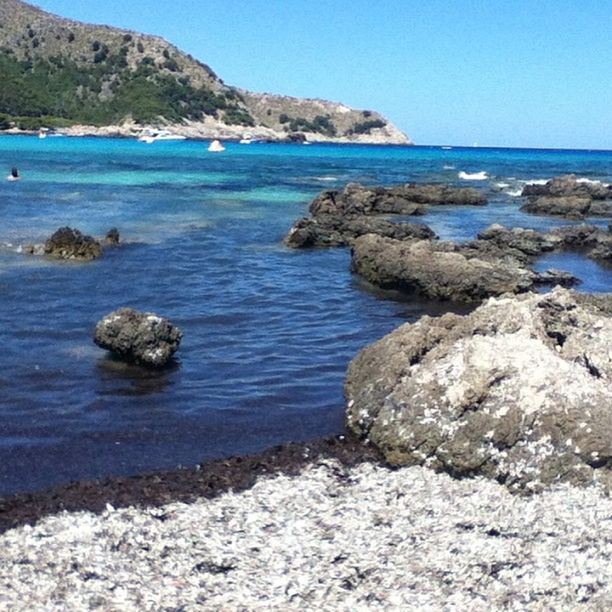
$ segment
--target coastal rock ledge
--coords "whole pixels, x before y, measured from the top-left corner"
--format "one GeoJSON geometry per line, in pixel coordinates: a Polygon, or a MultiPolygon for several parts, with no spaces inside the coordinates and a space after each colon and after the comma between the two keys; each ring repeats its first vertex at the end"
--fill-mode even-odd
{"type": "Polygon", "coordinates": [[[96,325],[94,341],[100,347],[108,350],[122,359],[150,367],[161,367],[167,364],[179,347],[182,336],[181,330],[166,319],[152,313],[142,312],[129,308],[122,308],[108,314],[96,325]]]}
{"type": "Polygon", "coordinates": [[[612,478],[612,297],[581,295],[559,287],[547,295],[531,294],[491,298],[468,316],[448,314],[438,318],[424,317],[414,324],[406,324],[364,350],[350,363],[346,384],[348,428],[368,440],[394,465],[422,465],[460,477],[483,475],[506,485],[512,491],[531,492],[561,481],[583,486],[599,481],[609,490],[612,478]]]}

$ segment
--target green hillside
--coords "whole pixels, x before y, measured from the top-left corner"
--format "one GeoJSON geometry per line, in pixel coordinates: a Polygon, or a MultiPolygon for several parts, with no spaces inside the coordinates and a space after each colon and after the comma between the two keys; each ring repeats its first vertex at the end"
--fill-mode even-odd
{"type": "Polygon", "coordinates": [[[248,129],[255,137],[280,140],[297,136],[315,141],[376,142],[410,143],[406,135],[374,111],[359,111],[338,103],[250,92],[226,85],[211,68],[159,37],[112,27],[86,24],[50,14],[20,0],[0,0],[0,130],[12,128],[65,127],[78,124],[97,127],[135,125],[147,126],[172,125],[193,136],[238,137],[248,129]]]}
{"type": "Polygon", "coordinates": [[[64,125],[68,122],[103,125],[121,122],[128,117],[139,123],[147,124],[163,116],[168,122],[179,122],[184,119],[200,120],[204,115],[222,117],[228,124],[254,125],[254,120],[240,104],[240,95],[231,89],[217,93],[204,86],[194,87],[189,76],[180,73],[168,74],[176,71],[170,54],[165,60],[166,69],[157,65],[154,59],[145,55],[134,70],[126,63],[127,47],[123,46],[114,54],[106,47],[92,43],[92,53],[96,58],[90,66],[80,66],[73,60],[63,54],[48,58],[18,59],[11,50],[0,49],[0,113],[6,122],[14,118],[26,128],[41,125],[64,125]]]}

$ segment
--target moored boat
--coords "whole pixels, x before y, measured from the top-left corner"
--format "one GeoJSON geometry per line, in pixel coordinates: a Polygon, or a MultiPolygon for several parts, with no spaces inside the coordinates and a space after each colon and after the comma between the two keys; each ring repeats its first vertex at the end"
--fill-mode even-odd
{"type": "Polygon", "coordinates": [[[219,140],[215,139],[210,144],[208,148],[208,151],[213,152],[220,152],[225,151],[225,147],[223,145],[219,140]]]}

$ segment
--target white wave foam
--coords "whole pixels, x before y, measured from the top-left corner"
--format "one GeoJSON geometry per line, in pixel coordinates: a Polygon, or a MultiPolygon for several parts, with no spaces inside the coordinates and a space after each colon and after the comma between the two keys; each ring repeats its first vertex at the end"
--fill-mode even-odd
{"type": "Polygon", "coordinates": [[[486,180],[489,176],[487,172],[483,171],[478,172],[474,173],[469,173],[462,171],[458,172],[458,177],[463,180],[470,180],[475,181],[486,180]]]}
{"type": "Polygon", "coordinates": [[[585,178],[578,178],[575,182],[579,183],[602,186],[606,187],[610,187],[610,183],[604,183],[604,182],[600,180],[596,180],[585,178]]]}
{"type": "MultiPolygon", "coordinates": [[[[600,180],[585,178],[576,178],[576,183],[588,184],[593,185],[603,185],[604,187],[608,187],[611,185],[600,180]]],[[[548,183],[551,179],[529,179],[518,181],[524,185],[544,185],[548,183]]]]}
{"type": "Polygon", "coordinates": [[[512,197],[518,197],[522,195],[522,189],[514,189],[516,190],[511,190],[505,191],[503,192],[512,197]]]}
{"type": "Polygon", "coordinates": [[[501,182],[497,182],[496,184],[495,182],[495,187],[498,188],[502,190],[507,188],[511,186],[510,185],[509,183],[501,182]]]}

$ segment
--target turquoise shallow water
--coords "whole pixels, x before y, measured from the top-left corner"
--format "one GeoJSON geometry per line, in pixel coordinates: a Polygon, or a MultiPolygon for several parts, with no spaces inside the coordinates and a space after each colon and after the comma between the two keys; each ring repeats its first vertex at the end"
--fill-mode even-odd
{"type": "MultiPolygon", "coordinates": [[[[305,215],[309,201],[321,190],[354,181],[387,184],[409,181],[442,181],[481,188],[491,200],[487,207],[434,210],[421,219],[444,238],[469,239],[492,222],[543,229],[562,224],[556,219],[523,215],[515,195],[525,181],[571,172],[594,179],[612,182],[612,152],[511,150],[462,148],[254,144],[228,144],[224,154],[209,154],[204,143],[183,141],[147,145],[131,140],[0,136],[0,169],[18,165],[24,179],[18,183],[0,182],[0,495],[22,490],[32,490],[74,479],[143,472],[256,450],[291,440],[302,440],[341,432],[343,417],[342,385],[347,364],[359,349],[405,321],[449,307],[373,292],[349,274],[349,254],[345,249],[296,252],[283,247],[281,239],[296,218],[305,215]],[[118,364],[91,342],[94,325],[107,312],[124,305],[157,312],[176,322],[185,333],[176,367],[160,374],[118,364]],[[115,225],[126,244],[90,264],[56,263],[19,254],[19,245],[41,241],[65,224],[99,236],[115,225]],[[457,174],[488,172],[484,181],[462,181],[457,174]]],[[[574,254],[552,257],[540,265],[567,268],[583,279],[585,291],[611,291],[612,271],[574,254]]]]}

